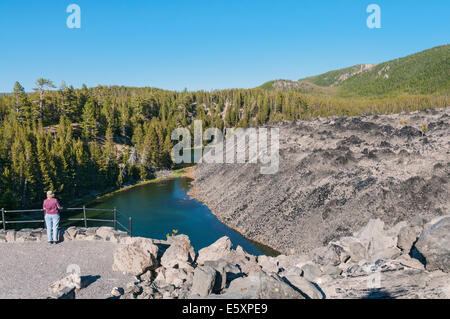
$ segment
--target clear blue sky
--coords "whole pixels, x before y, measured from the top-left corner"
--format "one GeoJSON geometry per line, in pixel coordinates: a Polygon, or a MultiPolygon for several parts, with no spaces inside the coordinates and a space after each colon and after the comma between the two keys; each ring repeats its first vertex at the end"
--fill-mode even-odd
{"type": "Polygon", "coordinates": [[[283,78],[293,80],[360,63],[375,63],[403,56],[436,46],[449,43],[450,25],[450,0],[415,1],[411,0],[271,0],[207,0],[203,1],[157,0],[0,0],[0,92],[10,92],[16,79],[28,90],[33,89],[35,80],[40,77],[51,78],[58,86],[62,80],[77,87],[84,83],[89,86],[110,85],[148,86],[180,90],[239,88],[255,87],[269,80],[283,78]],[[80,30],[68,29],[66,7],[73,2],[82,8],[82,26],[80,30]],[[366,7],[374,2],[381,7],[382,29],[368,29],[366,7]]]}

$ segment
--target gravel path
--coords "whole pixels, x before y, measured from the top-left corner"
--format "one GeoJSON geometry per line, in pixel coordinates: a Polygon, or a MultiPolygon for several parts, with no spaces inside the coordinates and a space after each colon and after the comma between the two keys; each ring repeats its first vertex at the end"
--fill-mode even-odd
{"type": "Polygon", "coordinates": [[[82,279],[90,282],[89,286],[79,291],[76,297],[82,299],[98,299],[107,298],[113,287],[125,287],[127,283],[134,281],[132,276],[112,271],[113,253],[118,244],[107,242],[72,241],[61,243],[57,245],[50,245],[45,242],[39,243],[0,243],[0,299],[45,298],[50,295],[48,289],[49,285],[67,275],[67,267],[72,264],[80,266],[82,279]]]}

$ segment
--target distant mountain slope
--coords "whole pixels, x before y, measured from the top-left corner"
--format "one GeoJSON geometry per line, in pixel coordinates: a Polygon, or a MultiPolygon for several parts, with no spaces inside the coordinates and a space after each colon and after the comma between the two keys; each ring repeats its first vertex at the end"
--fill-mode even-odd
{"type": "Polygon", "coordinates": [[[331,71],[323,74],[311,77],[304,79],[305,80],[313,83],[319,86],[332,86],[337,85],[346,80],[358,74],[370,71],[377,65],[375,64],[362,64],[338,70],[331,71]]]}
{"type": "Polygon", "coordinates": [[[321,93],[326,93],[345,97],[358,96],[364,97],[409,94],[450,94],[450,45],[443,45],[411,55],[379,64],[361,64],[302,79],[298,81],[278,80],[265,83],[261,87],[267,89],[297,90],[306,92],[321,93]]]}

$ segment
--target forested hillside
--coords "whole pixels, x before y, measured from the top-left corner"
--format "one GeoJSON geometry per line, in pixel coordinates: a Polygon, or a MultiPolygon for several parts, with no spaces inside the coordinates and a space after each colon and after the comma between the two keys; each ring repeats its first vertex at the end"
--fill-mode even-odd
{"type": "Polygon", "coordinates": [[[173,168],[170,154],[173,144],[169,136],[175,127],[191,127],[192,120],[202,119],[204,128],[245,127],[284,120],[306,119],[319,116],[401,112],[432,107],[444,107],[450,103],[447,97],[418,95],[404,96],[394,99],[367,100],[312,97],[295,91],[272,91],[263,89],[184,92],[173,92],[153,88],[111,87],[101,87],[76,89],[63,83],[57,89],[51,80],[38,79],[33,93],[26,93],[20,83],[16,82],[12,93],[0,96],[0,137],[2,141],[0,148],[0,207],[11,208],[39,207],[46,190],[56,191],[63,202],[69,202],[91,193],[102,192],[152,177],[156,169],[173,168]]]}
{"type": "Polygon", "coordinates": [[[265,83],[261,87],[267,89],[276,89],[280,87],[280,81],[284,83],[283,88],[341,97],[391,97],[406,94],[437,94],[450,95],[450,45],[443,45],[411,55],[379,64],[362,64],[302,79],[297,82],[284,80],[273,81],[265,83]]]}

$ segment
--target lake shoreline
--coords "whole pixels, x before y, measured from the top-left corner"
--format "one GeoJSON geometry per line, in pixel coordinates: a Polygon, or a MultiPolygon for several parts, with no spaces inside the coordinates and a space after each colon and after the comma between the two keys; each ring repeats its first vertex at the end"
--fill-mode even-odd
{"type": "Polygon", "coordinates": [[[109,197],[116,195],[119,193],[150,184],[158,183],[163,181],[181,178],[185,178],[189,179],[190,188],[187,192],[188,196],[196,200],[206,206],[213,216],[214,215],[218,220],[218,221],[241,236],[246,240],[253,244],[266,255],[275,257],[282,254],[280,252],[265,244],[251,239],[244,235],[241,230],[232,227],[222,220],[219,215],[214,212],[206,203],[207,202],[199,198],[195,191],[195,166],[188,167],[171,171],[170,175],[159,177],[149,180],[139,182],[135,184],[125,186],[119,189],[107,192],[101,195],[78,201],[78,206],[81,202],[85,207],[91,205],[109,197]]]}
{"type": "Polygon", "coordinates": [[[127,191],[134,188],[150,184],[172,179],[185,177],[189,177],[187,172],[190,167],[186,168],[179,169],[171,170],[169,175],[158,177],[148,180],[138,182],[134,184],[126,185],[122,187],[115,189],[110,189],[98,195],[87,195],[82,198],[78,200],[73,201],[68,204],[69,207],[74,207],[78,205],[82,205],[87,206],[95,202],[122,192],[127,191]]]}
{"type": "Polygon", "coordinates": [[[206,201],[197,194],[195,187],[195,166],[187,168],[184,178],[185,177],[191,179],[191,187],[187,193],[190,197],[204,204],[219,221],[223,224],[237,233],[248,241],[252,243],[256,246],[265,254],[269,256],[274,257],[278,256],[283,254],[281,252],[271,247],[266,244],[256,241],[247,237],[241,230],[231,226],[224,221],[215,211],[208,206],[206,201]]]}

